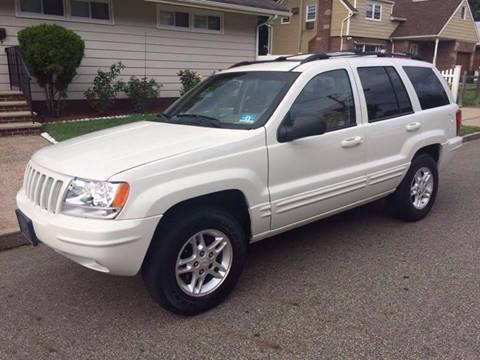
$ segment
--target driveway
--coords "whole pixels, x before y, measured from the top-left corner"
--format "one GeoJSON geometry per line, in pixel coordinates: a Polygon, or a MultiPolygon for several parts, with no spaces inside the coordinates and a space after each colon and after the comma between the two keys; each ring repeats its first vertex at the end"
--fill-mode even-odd
{"type": "Polygon", "coordinates": [[[15,136],[11,137],[0,137],[0,195],[0,234],[14,230],[18,230],[18,225],[14,211],[16,207],[15,197],[17,192],[21,186],[27,164],[34,152],[43,147],[49,144],[46,140],[39,136],[15,136]]]}
{"type": "Polygon", "coordinates": [[[418,223],[404,223],[388,217],[383,200],[250,246],[249,262],[239,283],[229,300],[212,311],[193,318],[184,318],[170,314],[152,302],[144,288],[140,277],[130,278],[112,277],[82,268],[43,246],[37,248],[25,247],[0,253],[0,359],[7,359],[278,359],[311,359],[330,358],[359,359],[477,359],[480,352],[480,142],[474,141],[463,146],[449,170],[443,173],[439,196],[431,216],[418,223]]]}

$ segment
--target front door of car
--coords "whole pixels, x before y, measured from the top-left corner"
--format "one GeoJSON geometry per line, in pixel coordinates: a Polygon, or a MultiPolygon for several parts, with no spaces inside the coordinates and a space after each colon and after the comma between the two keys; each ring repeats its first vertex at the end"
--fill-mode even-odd
{"type": "Polygon", "coordinates": [[[362,192],[366,185],[366,177],[362,167],[365,160],[364,134],[359,111],[356,105],[359,101],[355,86],[351,82],[353,78],[351,70],[346,66],[312,74],[292,104],[280,125],[275,130],[267,127],[267,135],[269,162],[269,185],[272,209],[272,231],[310,221],[363,199],[362,192]]]}

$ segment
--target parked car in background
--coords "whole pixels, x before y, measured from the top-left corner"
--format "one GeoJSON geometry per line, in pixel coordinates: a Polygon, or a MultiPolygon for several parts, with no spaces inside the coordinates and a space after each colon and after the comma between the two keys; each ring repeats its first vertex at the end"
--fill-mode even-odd
{"type": "Polygon", "coordinates": [[[205,80],[152,121],[139,122],[83,136],[42,149],[35,154],[28,165],[23,186],[17,196],[19,222],[23,232],[34,243],[40,241],[83,266],[106,273],[129,276],[142,272],[147,287],[154,299],[171,311],[188,316],[215,307],[231,292],[242,272],[249,244],[348,209],[385,197],[398,217],[407,221],[416,221],[426,217],[435,202],[439,180],[438,170],[446,166],[462,143],[459,133],[461,114],[439,72],[429,63],[403,58],[391,58],[384,54],[363,56],[353,53],[292,56],[261,63],[242,63],[205,80]]]}

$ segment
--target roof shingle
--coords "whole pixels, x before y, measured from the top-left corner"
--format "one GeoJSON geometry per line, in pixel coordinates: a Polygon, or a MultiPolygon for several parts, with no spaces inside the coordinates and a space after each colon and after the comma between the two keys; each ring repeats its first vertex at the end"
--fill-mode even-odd
{"type": "Polygon", "coordinates": [[[426,0],[422,1],[404,0],[396,0],[392,16],[408,19],[399,25],[392,35],[393,38],[400,37],[432,35],[437,35],[441,30],[463,0],[426,0]]]}

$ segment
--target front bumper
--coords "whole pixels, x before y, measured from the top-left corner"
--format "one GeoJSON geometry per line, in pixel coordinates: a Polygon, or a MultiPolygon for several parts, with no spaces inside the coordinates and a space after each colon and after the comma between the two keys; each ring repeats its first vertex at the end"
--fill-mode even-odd
{"type": "Polygon", "coordinates": [[[448,141],[442,144],[442,147],[439,162],[439,169],[442,170],[446,168],[446,167],[452,159],[454,155],[454,152],[460,148],[462,148],[461,147],[463,143],[463,138],[459,136],[458,136],[448,140],[448,141]]]}
{"type": "Polygon", "coordinates": [[[136,275],[140,269],[156,228],[162,216],[139,219],[119,220],[90,219],[50,213],[33,204],[26,196],[22,188],[18,193],[16,198],[18,208],[32,220],[35,233],[40,241],[66,257],[88,268],[99,271],[116,275],[131,276],[136,275]]]}

